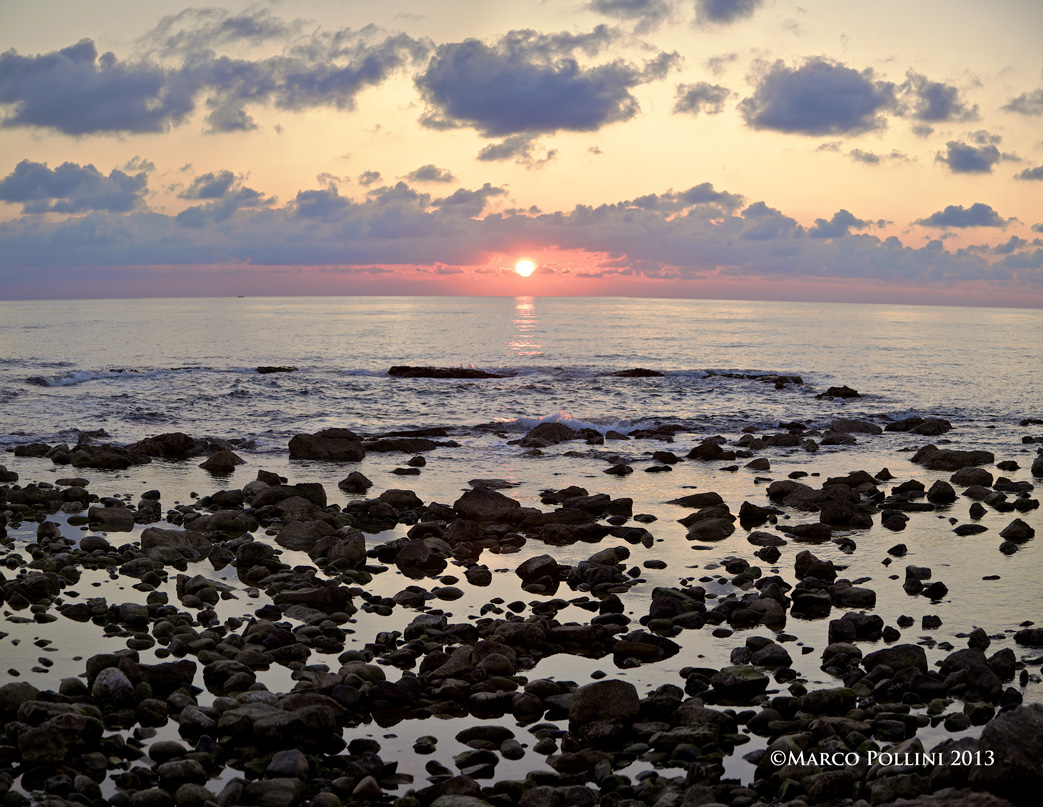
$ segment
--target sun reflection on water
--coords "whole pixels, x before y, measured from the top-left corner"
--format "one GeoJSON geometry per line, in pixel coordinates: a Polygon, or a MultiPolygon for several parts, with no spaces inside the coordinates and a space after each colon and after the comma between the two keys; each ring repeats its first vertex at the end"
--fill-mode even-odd
{"type": "Polygon", "coordinates": [[[535,308],[535,297],[515,297],[515,308],[512,323],[514,330],[513,337],[505,344],[505,355],[513,357],[538,357],[543,355],[543,344],[541,335],[538,329],[539,323],[535,308]]]}

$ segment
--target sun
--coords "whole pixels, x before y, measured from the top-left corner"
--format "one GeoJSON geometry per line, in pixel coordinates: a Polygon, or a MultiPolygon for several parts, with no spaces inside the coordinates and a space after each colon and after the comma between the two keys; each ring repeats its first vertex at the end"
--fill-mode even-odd
{"type": "Polygon", "coordinates": [[[535,270],[535,265],[531,260],[523,259],[517,262],[515,266],[515,270],[517,274],[523,277],[529,277],[535,270]]]}

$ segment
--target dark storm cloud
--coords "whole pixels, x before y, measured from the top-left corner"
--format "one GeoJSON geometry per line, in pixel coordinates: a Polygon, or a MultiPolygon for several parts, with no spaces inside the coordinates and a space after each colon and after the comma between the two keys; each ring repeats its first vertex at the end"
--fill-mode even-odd
{"type": "Polygon", "coordinates": [[[1043,181],[1043,165],[1025,169],[1017,174],[1013,177],[1018,180],[1037,181],[1043,181]]]}
{"type": "Polygon", "coordinates": [[[624,21],[637,23],[635,29],[638,33],[650,32],[670,17],[674,10],[675,5],[674,0],[591,0],[588,7],[592,10],[605,16],[624,21]]]}
{"type": "Polygon", "coordinates": [[[747,124],[752,128],[810,135],[855,134],[885,128],[886,122],[883,113],[893,109],[896,103],[894,84],[876,80],[871,69],[860,71],[819,57],[808,61],[796,68],[790,68],[780,60],[771,65],[761,78],[752,96],[740,102],[740,110],[747,124]]]}
{"type": "Polygon", "coordinates": [[[1003,110],[1027,116],[1038,116],[1043,115],[1043,89],[1038,89],[1033,91],[1024,93],[1012,99],[1002,107],[1003,110]]]}
{"type": "Polygon", "coordinates": [[[862,229],[870,226],[870,222],[858,218],[845,209],[841,209],[828,221],[822,218],[816,219],[815,225],[807,230],[807,234],[813,238],[838,238],[849,235],[852,229],[862,229]]]}
{"type": "Polygon", "coordinates": [[[681,60],[677,54],[662,53],[641,67],[621,60],[584,68],[572,56],[578,50],[595,54],[614,39],[610,31],[602,26],[590,35],[542,34],[532,31],[512,31],[492,46],[474,39],[439,46],[426,69],[414,81],[430,108],[420,121],[427,127],[438,129],[472,127],[488,137],[572,131],[592,131],[611,123],[628,120],[638,114],[638,102],[630,91],[638,85],[664,77],[681,60]]]}
{"type": "Polygon", "coordinates": [[[958,88],[939,82],[929,80],[926,76],[919,74],[914,71],[909,71],[905,82],[899,88],[908,105],[906,112],[910,117],[925,123],[935,123],[949,121],[961,121],[978,120],[978,105],[970,106],[961,99],[958,88]]]}
{"type": "Polygon", "coordinates": [[[22,204],[23,213],[34,214],[52,212],[73,214],[94,211],[125,212],[141,206],[146,191],[147,179],[145,172],[130,175],[114,168],[106,177],[92,164],[82,166],[67,161],[53,170],[45,164],[23,159],[9,175],[0,181],[0,201],[22,204]]]}
{"type": "Polygon", "coordinates": [[[990,205],[982,203],[975,203],[966,208],[961,205],[951,205],[923,219],[913,222],[922,226],[966,228],[971,227],[1005,227],[1011,220],[1002,218],[990,205]]]}
{"type": "Polygon", "coordinates": [[[677,88],[676,99],[673,109],[673,113],[688,113],[696,115],[702,112],[712,115],[721,113],[728,98],[732,95],[731,91],[721,85],[714,85],[707,82],[699,82],[695,84],[680,84],[677,88]]]}
{"type": "Polygon", "coordinates": [[[0,103],[7,106],[1,125],[42,127],[74,135],[123,132],[138,133],[162,132],[185,121],[203,99],[210,112],[206,119],[211,131],[247,130],[257,127],[247,107],[272,103],[280,109],[299,110],[314,107],[354,108],[354,97],[365,88],[381,83],[394,72],[417,62],[428,53],[428,45],[401,34],[378,39],[370,32],[342,32],[337,40],[300,48],[300,53],[256,60],[228,58],[207,49],[185,52],[179,65],[156,60],[161,53],[153,53],[136,61],[120,61],[112,52],[99,55],[93,42],[86,39],[71,47],[38,56],[22,56],[12,49],[0,55],[0,103]]]}
{"type": "Polygon", "coordinates": [[[751,17],[763,4],[763,0],[696,0],[697,21],[702,24],[720,24],[727,25],[741,19],[751,17]]]}
{"type": "Polygon", "coordinates": [[[426,164],[409,173],[406,178],[410,181],[415,182],[452,182],[456,179],[449,170],[440,168],[432,164],[426,164]]]}

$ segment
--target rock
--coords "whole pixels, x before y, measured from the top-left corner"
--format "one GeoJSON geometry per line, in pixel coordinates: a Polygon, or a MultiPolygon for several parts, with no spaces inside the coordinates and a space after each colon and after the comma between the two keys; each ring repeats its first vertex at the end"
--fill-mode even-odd
{"type": "Polygon", "coordinates": [[[710,683],[715,693],[725,700],[744,703],[761,694],[766,690],[769,682],[768,677],[752,666],[741,665],[724,668],[710,677],[710,683]]]}
{"type": "Polygon", "coordinates": [[[88,511],[88,521],[92,528],[108,532],[128,532],[134,529],[134,513],[127,508],[114,506],[110,507],[92,507],[88,511]]]}
{"type": "Polygon", "coordinates": [[[994,763],[971,768],[969,780],[972,787],[985,790],[1009,800],[1020,807],[1038,804],[1039,793],[1043,790],[1043,756],[1038,752],[1043,746],[1043,704],[1033,703],[1002,712],[985,726],[979,742],[979,749],[984,754],[991,752],[994,763]]]}
{"type": "Polygon", "coordinates": [[[365,493],[369,488],[373,486],[373,482],[361,473],[357,471],[352,471],[347,477],[338,483],[338,487],[348,493],[361,494],[365,493]]]}
{"type": "Polygon", "coordinates": [[[928,668],[926,654],[923,648],[917,645],[903,644],[888,648],[884,648],[865,655],[862,660],[863,667],[869,672],[877,666],[883,664],[895,671],[911,668],[919,670],[925,674],[928,668]]]}
{"type": "Polygon", "coordinates": [[[992,464],[995,456],[990,452],[981,450],[964,451],[949,449],[938,449],[932,443],[918,450],[912,457],[912,462],[922,465],[930,470],[955,471],[965,467],[992,464]]]}
{"type": "Polygon", "coordinates": [[[233,472],[236,466],[245,464],[245,460],[228,450],[219,450],[212,455],[209,459],[199,465],[199,467],[213,474],[228,474],[233,472]]]}
{"type": "Polygon", "coordinates": [[[347,429],[339,428],[329,428],[313,434],[298,434],[289,441],[290,459],[299,459],[359,462],[366,456],[360,437],[347,429]]]}
{"type": "Polygon", "coordinates": [[[1043,647],[1043,628],[1038,627],[1022,628],[1015,633],[1015,641],[1019,644],[1032,647],[1043,647]]]}
{"type": "Polygon", "coordinates": [[[857,391],[845,385],[840,386],[832,386],[828,388],[826,392],[818,394],[815,398],[827,398],[831,399],[836,398],[847,399],[852,398],[861,397],[857,391]]]}
{"type": "Polygon", "coordinates": [[[689,540],[712,541],[722,540],[735,532],[735,527],[731,520],[724,518],[706,518],[695,522],[689,526],[687,536],[689,540]]]}
{"type": "Polygon", "coordinates": [[[978,486],[990,487],[993,483],[993,476],[987,469],[972,466],[968,466],[960,469],[953,473],[949,480],[953,484],[968,487],[977,485],[978,486]]]}
{"type": "Polygon", "coordinates": [[[667,501],[666,503],[696,509],[725,504],[723,499],[718,493],[711,491],[692,494],[686,496],[667,501]]]}
{"type": "Polygon", "coordinates": [[[936,504],[947,504],[956,501],[956,492],[950,484],[941,480],[937,480],[927,492],[927,498],[929,502],[936,504]]]}
{"type": "Polygon", "coordinates": [[[494,490],[486,488],[475,488],[466,492],[453,504],[453,508],[461,518],[482,522],[510,520],[519,514],[521,505],[518,501],[494,490]]]}
{"type": "Polygon", "coordinates": [[[797,554],[794,563],[795,574],[798,580],[802,580],[808,577],[813,577],[827,582],[831,582],[836,579],[836,570],[832,561],[819,559],[806,549],[797,554]]]}
{"type": "Polygon", "coordinates": [[[421,366],[399,366],[390,367],[387,374],[392,377],[407,378],[461,379],[475,379],[502,378],[502,375],[472,368],[441,368],[421,366]]]}
{"type": "Polygon", "coordinates": [[[868,421],[842,418],[835,421],[829,427],[831,431],[847,434],[855,433],[870,434],[880,434],[884,431],[881,427],[868,421]]]}
{"type": "Polygon", "coordinates": [[[100,671],[94,680],[91,690],[91,696],[96,700],[111,706],[118,706],[134,703],[134,686],[125,674],[117,668],[110,667],[100,671]]]}
{"type": "Polygon", "coordinates": [[[1030,540],[1035,534],[1034,528],[1020,518],[1016,518],[998,534],[1007,541],[1012,541],[1018,543],[1030,540]]]}
{"type": "Polygon", "coordinates": [[[260,374],[286,373],[297,372],[299,368],[292,366],[260,366],[256,368],[256,372],[260,374]]]}
{"type": "Polygon", "coordinates": [[[573,692],[569,707],[569,721],[577,725],[583,725],[594,721],[620,719],[629,721],[637,717],[640,710],[640,702],[636,688],[631,683],[615,679],[609,679],[582,686],[573,692]]]}
{"type": "Polygon", "coordinates": [[[517,567],[516,573],[525,582],[533,581],[546,576],[557,579],[559,568],[557,561],[551,555],[545,554],[529,558],[517,567]]]}

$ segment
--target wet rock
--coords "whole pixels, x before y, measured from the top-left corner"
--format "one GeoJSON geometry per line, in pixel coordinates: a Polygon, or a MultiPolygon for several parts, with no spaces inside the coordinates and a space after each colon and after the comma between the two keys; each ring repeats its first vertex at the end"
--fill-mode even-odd
{"type": "Polygon", "coordinates": [[[937,480],[927,492],[927,498],[929,502],[936,504],[947,504],[956,501],[956,492],[950,484],[941,480],[937,480]]]}
{"type": "Polygon", "coordinates": [[[88,511],[88,521],[92,528],[108,532],[128,532],[134,529],[134,513],[127,508],[115,506],[108,507],[90,507],[88,511]]]}
{"type": "Polygon", "coordinates": [[[911,668],[926,673],[928,668],[926,654],[923,648],[917,645],[903,644],[888,648],[884,648],[865,655],[862,660],[863,667],[869,672],[879,665],[885,665],[895,671],[911,668]]]}
{"type": "Polygon", "coordinates": [[[746,703],[766,690],[769,682],[768,677],[754,667],[742,665],[724,668],[710,677],[710,683],[716,696],[725,701],[741,703],[746,703]]]}
{"type": "Polygon", "coordinates": [[[211,473],[222,475],[232,473],[236,466],[244,464],[245,460],[228,450],[219,450],[212,455],[209,459],[201,463],[199,467],[211,473]]]}
{"type": "Polygon", "coordinates": [[[573,692],[569,707],[569,721],[581,726],[594,721],[618,719],[623,720],[633,720],[640,712],[640,701],[634,684],[620,680],[602,680],[583,686],[573,692]]]}
{"type": "Polygon", "coordinates": [[[890,423],[886,427],[885,431],[910,433],[931,436],[941,435],[953,429],[951,423],[945,419],[934,417],[925,418],[917,416],[914,416],[890,423]]]}
{"type": "Polygon", "coordinates": [[[828,427],[831,431],[849,434],[853,433],[870,434],[876,435],[882,433],[883,429],[878,425],[868,421],[842,418],[835,421],[828,427]]]}
{"type": "Polygon", "coordinates": [[[453,505],[453,508],[461,518],[479,522],[508,521],[520,515],[521,506],[518,501],[492,489],[484,488],[474,488],[464,493],[453,505]]]}
{"type": "Polygon", "coordinates": [[[992,464],[994,460],[994,456],[991,452],[980,450],[965,451],[949,449],[939,449],[933,445],[927,445],[917,451],[912,457],[912,461],[931,470],[955,471],[965,467],[992,464]]]}
{"type": "Polygon", "coordinates": [[[134,700],[134,686],[125,674],[117,668],[111,667],[100,671],[94,680],[91,690],[91,696],[96,700],[106,705],[117,706],[131,704],[134,700]]]}
{"type": "Polygon", "coordinates": [[[1019,645],[1034,647],[1043,647],[1043,628],[1039,627],[1031,627],[1021,629],[1015,633],[1015,640],[1019,645]]]}
{"type": "Polygon", "coordinates": [[[847,399],[861,397],[859,393],[846,385],[840,386],[831,386],[823,393],[816,395],[816,398],[836,399],[834,398],[847,399]]]}
{"type": "Polygon", "coordinates": [[[475,379],[502,378],[502,375],[472,368],[455,367],[443,368],[423,366],[409,366],[397,365],[389,368],[388,375],[392,377],[405,378],[461,379],[475,379]]]}
{"type": "Polygon", "coordinates": [[[979,747],[982,752],[992,752],[995,764],[977,766],[971,770],[969,781],[973,787],[987,790],[1010,801],[1016,805],[1027,807],[1037,803],[1040,790],[1043,786],[1043,759],[1037,750],[1043,746],[1043,704],[1034,703],[1003,712],[987,724],[980,738],[979,747]]]}
{"type": "Polygon", "coordinates": [[[1012,542],[1019,543],[1030,540],[1035,534],[1034,528],[1020,518],[1016,518],[1006,527],[999,533],[1000,537],[1012,542]]]}
{"type": "Polygon", "coordinates": [[[373,482],[361,473],[357,471],[353,471],[344,479],[338,483],[338,487],[348,493],[361,494],[365,493],[369,488],[373,486],[373,482]]]}
{"type": "Polygon", "coordinates": [[[797,554],[794,563],[795,575],[799,581],[809,577],[814,577],[820,580],[830,582],[836,579],[836,570],[832,561],[819,559],[806,549],[797,554]]]}
{"type": "Polygon", "coordinates": [[[987,469],[972,466],[968,466],[960,469],[953,473],[949,480],[952,484],[959,485],[966,487],[975,486],[979,486],[990,487],[993,483],[993,476],[987,469]]]}
{"type": "Polygon", "coordinates": [[[291,459],[359,462],[366,456],[360,437],[348,429],[338,428],[329,428],[313,434],[299,434],[290,439],[289,448],[291,459]]]}

